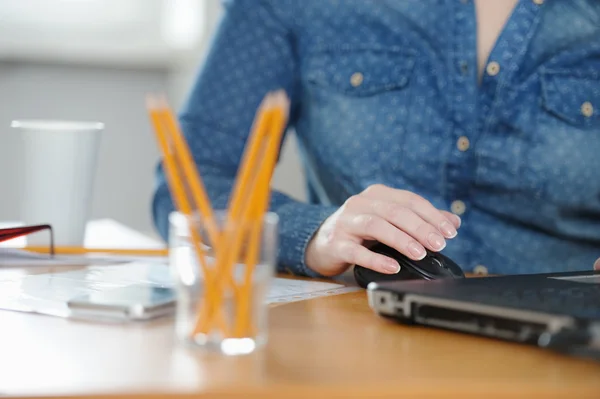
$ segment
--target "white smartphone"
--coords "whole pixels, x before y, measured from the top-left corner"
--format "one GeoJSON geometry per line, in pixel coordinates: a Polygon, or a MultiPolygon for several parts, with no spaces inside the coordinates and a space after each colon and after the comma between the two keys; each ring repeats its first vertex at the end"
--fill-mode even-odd
{"type": "Polygon", "coordinates": [[[70,317],[80,319],[114,321],[126,321],[147,320],[162,316],[170,315],[174,313],[176,301],[176,294],[173,289],[158,286],[136,285],[131,285],[124,287],[96,292],[74,298],[68,301],[68,306],[70,310],[70,317]]]}

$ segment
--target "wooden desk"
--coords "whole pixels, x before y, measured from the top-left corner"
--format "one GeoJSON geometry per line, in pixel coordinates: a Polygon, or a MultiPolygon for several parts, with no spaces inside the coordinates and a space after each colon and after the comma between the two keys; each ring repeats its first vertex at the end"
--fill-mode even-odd
{"type": "MultiPolygon", "coordinates": [[[[320,397],[335,393],[337,397],[397,397],[404,393],[454,397],[460,395],[478,397],[513,394],[524,397],[600,397],[600,365],[528,347],[431,329],[401,326],[378,317],[369,309],[365,292],[354,293],[277,306],[270,311],[270,345],[264,350],[248,357],[228,358],[198,354],[174,344],[172,319],[123,326],[91,324],[44,316],[0,311],[0,395],[37,396],[79,396],[100,397],[129,395],[142,398],[161,397],[168,394],[178,397],[242,397],[247,398],[320,397]]],[[[137,234],[112,220],[91,223],[88,233],[90,246],[108,246],[115,245],[153,247],[162,244],[137,234]]]]}
{"type": "Polygon", "coordinates": [[[375,316],[368,307],[364,291],[282,305],[270,309],[270,344],[264,351],[246,357],[230,358],[195,353],[173,344],[172,320],[163,319],[149,323],[123,326],[96,325],[48,317],[0,311],[0,395],[87,395],[97,397],[115,394],[149,398],[168,394],[181,397],[306,397],[336,393],[340,397],[396,397],[402,393],[484,397],[489,394],[550,397],[567,395],[573,398],[600,397],[600,365],[528,347],[429,329],[401,326],[375,316]]]}

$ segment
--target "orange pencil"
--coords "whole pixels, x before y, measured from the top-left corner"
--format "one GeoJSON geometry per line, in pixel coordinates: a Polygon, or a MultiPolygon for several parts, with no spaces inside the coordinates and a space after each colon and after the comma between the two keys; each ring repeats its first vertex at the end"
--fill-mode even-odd
{"type": "MultiPolygon", "coordinates": [[[[159,257],[164,257],[168,256],[168,249],[159,249],[111,248],[96,248],[74,247],[54,247],[55,254],[64,255],[74,255],[97,254],[117,255],[126,256],[131,256],[150,257],[154,256],[159,257]]],[[[30,246],[22,248],[24,250],[44,254],[50,254],[50,247],[42,247],[30,246]]]]}
{"type": "Polygon", "coordinates": [[[245,150],[232,194],[226,217],[225,224],[216,257],[216,274],[214,282],[216,288],[213,292],[213,296],[202,304],[203,310],[199,316],[194,334],[209,332],[212,314],[221,304],[223,293],[222,281],[225,276],[231,276],[231,269],[229,265],[233,265],[236,260],[242,240],[243,226],[241,215],[243,202],[251,175],[256,169],[255,165],[262,145],[262,140],[269,124],[270,112],[272,101],[272,94],[268,93],[263,100],[259,108],[256,119],[251,131],[249,142],[245,150]],[[236,222],[239,226],[231,226],[236,222]],[[203,318],[208,315],[208,319],[203,318]]]}
{"type": "MultiPolygon", "coordinates": [[[[246,227],[252,220],[253,208],[255,208],[254,201],[259,201],[258,208],[254,209],[264,215],[264,207],[262,203],[267,198],[253,195],[260,192],[260,183],[271,179],[279,143],[287,121],[287,111],[288,103],[284,91],[269,94],[260,110],[258,117],[257,129],[252,132],[250,144],[236,182],[235,195],[232,200],[231,211],[232,217],[228,218],[227,223],[238,223],[237,230],[234,225],[227,229],[225,238],[228,239],[223,244],[227,249],[227,253],[218,259],[216,297],[211,302],[212,312],[220,306],[222,299],[221,276],[231,274],[233,267],[237,260],[246,227]],[[242,204],[247,204],[246,208],[241,208],[242,204]],[[270,160],[273,165],[268,165],[270,160]]],[[[210,319],[208,326],[198,326],[199,330],[206,331],[210,325],[210,319]]],[[[241,295],[238,295],[238,304],[241,295]]]]}
{"type": "Polygon", "coordinates": [[[288,116],[289,102],[284,91],[267,93],[259,108],[240,165],[226,212],[225,224],[221,229],[217,226],[213,209],[190,151],[175,119],[165,101],[149,98],[148,107],[158,143],[163,156],[163,164],[169,187],[177,209],[188,218],[192,243],[205,277],[205,289],[198,301],[197,321],[193,333],[207,332],[214,327],[219,328],[224,336],[230,335],[227,323],[223,316],[221,306],[227,288],[232,287],[236,306],[234,320],[236,337],[252,331],[250,316],[251,277],[258,262],[263,219],[269,203],[270,183],[288,116]],[[199,216],[207,231],[215,253],[214,266],[209,268],[197,229],[193,226],[194,216],[199,216]],[[233,279],[233,267],[238,261],[243,244],[246,243],[244,265],[247,269],[239,287],[233,279]]]}
{"type": "Polygon", "coordinates": [[[274,111],[273,122],[270,128],[267,147],[265,151],[265,161],[259,174],[260,180],[253,196],[250,201],[252,208],[250,234],[250,242],[245,261],[246,271],[238,305],[238,314],[235,335],[240,336],[251,333],[252,329],[250,317],[252,301],[252,277],[258,262],[259,247],[261,243],[261,238],[264,215],[268,208],[270,193],[270,184],[275,166],[284,128],[287,122],[287,112],[289,105],[286,97],[279,92],[275,101],[280,107],[274,111]]]}
{"type": "MultiPolygon", "coordinates": [[[[210,290],[213,285],[211,282],[212,275],[207,263],[205,255],[200,244],[200,240],[196,230],[193,226],[193,211],[190,203],[187,198],[185,186],[178,175],[176,161],[183,161],[177,158],[173,151],[174,148],[168,140],[180,132],[171,132],[167,127],[163,118],[166,111],[160,108],[160,103],[151,96],[148,100],[148,105],[157,140],[163,156],[163,161],[168,184],[175,201],[176,206],[188,219],[193,245],[199,262],[207,282],[206,297],[210,296],[210,290]]],[[[227,329],[219,313],[218,320],[223,329],[227,329]]],[[[209,205],[205,204],[197,207],[204,209],[209,205]]],[[[209,196],[200,196],[201,200],[209,196]]],[[[202,187],[199,183],[196,187],[202,187]]]]}

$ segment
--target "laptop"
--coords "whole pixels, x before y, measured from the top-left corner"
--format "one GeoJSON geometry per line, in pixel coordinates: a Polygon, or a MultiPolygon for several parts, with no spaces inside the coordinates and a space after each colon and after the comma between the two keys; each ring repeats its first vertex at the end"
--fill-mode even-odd
{"type": "Polygon", "coordinates": [[[518,275],[459,279],[422,280],[371,282],[367,288],[369,306],[379,315],[402,323],[433,327],[541,347],[579,356],[600,360],[600,271],[518,275]]]}

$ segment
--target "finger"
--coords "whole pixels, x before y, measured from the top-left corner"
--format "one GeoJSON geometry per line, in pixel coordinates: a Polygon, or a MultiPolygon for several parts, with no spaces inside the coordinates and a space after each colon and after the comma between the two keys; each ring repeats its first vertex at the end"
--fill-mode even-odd
{"type": "Polygon", "coordinates": [[[594,266],[594,270],[596,270],[600,271],[600,258],[595,262],[594,266]]]}
{"type": "Polygon", "coordinates": [[[447,238],[454,238],[457,234],[456,228],[441,211],[434,207],[430,202],[419,196],[411,193],[405,206],[411,209],[424,220],[433,226],[447,238]]]}
{"type": "Polygon", "coordinates": [[[380,200],[384,200],[394,202],[411,209],[423,219],[433,226],[446,238],[453,238],[457,235],[457,231],[454,225],[441,211],[436,208],[428,201],[422,197],[409,191],[396,189],[381,185],[375,185],[364,191],[364,195],[368,197],[380,200]]]}
{"type": "MultiPolygon", "coordinates": [[[[374,240],[382,243],[396,250],[414,260],[421,260],[426,256],[426,252],[422,244],[416,241],[412,236],[376,214],[362,214],[349,218],[346,222],[346,228],[349,233],[364,240],[374,240]]],[[[430,232],[435,230],[430,227],[430,232]]],[[[443,241],[443,236],[438,235],[443,241]]]]}
{"type": "Polygon", "coordinates": [[[441,213],[454,225],[456,229],[460,228],[462,222],[461,218],[457,215],[453,213],[446,211],[442,210],[441,213]]]}
{"type": "Polygon", "coordinates": [[[417,240],[420,244],[428,248],[433,251],[440,251],[444,249],[446,245],[446,241],[437,229],[418,215],[413,210],[395,203],[382,201],[372,200],[370,205],[372,212],[398,229],[417,240]]]}
{"type": "Polygon", "coordinates": [[[386,274],[396,274],[400,269],[399,264],[394,260],[388,257],[371,251],[359,244],[349,241],[345,241],[339,244],[338,249],[341,260],[347,263],[361,266],[386,274]]]}

